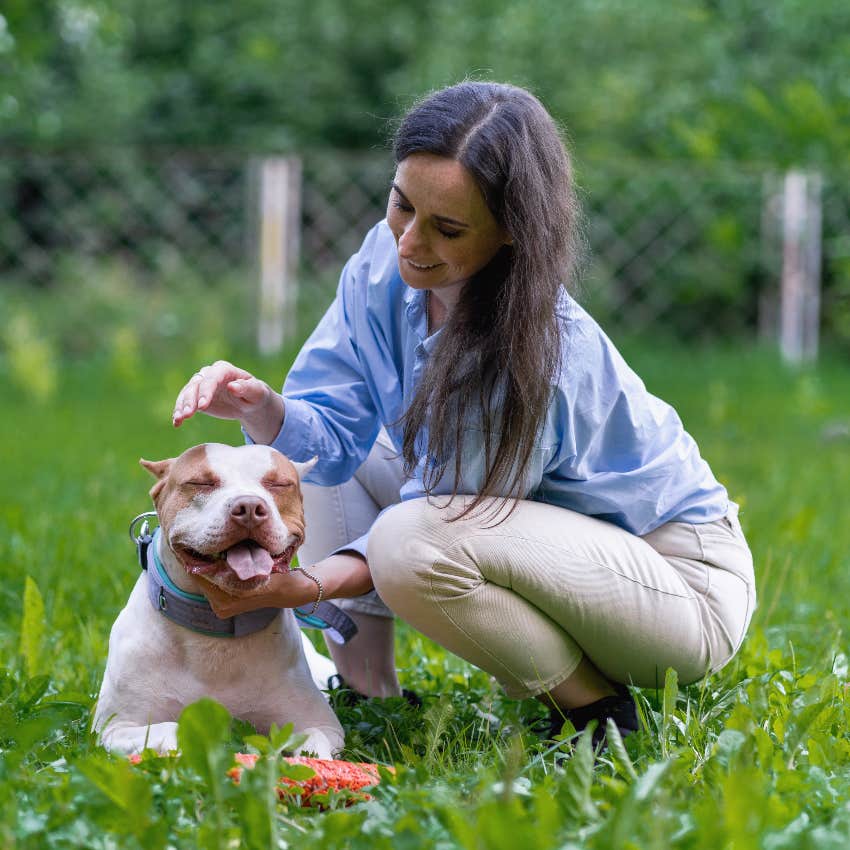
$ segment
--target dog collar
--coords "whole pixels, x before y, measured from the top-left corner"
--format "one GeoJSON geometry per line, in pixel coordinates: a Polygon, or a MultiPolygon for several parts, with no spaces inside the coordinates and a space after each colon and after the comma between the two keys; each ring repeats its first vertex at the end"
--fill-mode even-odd
{"type": "Polygon", "coordinates": [[[187,592],[177,587],[168,575],[158,556],[157,544],[161,529],[156,529],[147,550],[146,569],[148,577],[148,593],[151,604],[165,616],[174,622],[191,630],[205,635],[219,637],[239,637],[255,633],[267,627],[280,613],[280,609],[266,608],[248,612],[228,618],[218,618],[204,596],[187,592]]]}
{"type": "MultiPolygon", "coordinates": [[[[131,523],[131,537],[136,542],[140,564],[148,575],[148,596],[154,608],[174,622],[201,634],[217,637],[239,637],[255,633],[267,627],[280,613],[279,608],[264,608],[225,618],[218,618],[204,596],[183,591],[174,584],[161,562],[157,550],[158,538],[161,534],[159,527],[150,535],[146,519],[138,537],[133,536],[131,523]]],[[[334,642],[341,644],[348,642],[357,632],[357,627],[353,620],[337,606],[324,600],[311,616],[297,608],[292,609],[301,626],[326,630],[334,642]]]]}

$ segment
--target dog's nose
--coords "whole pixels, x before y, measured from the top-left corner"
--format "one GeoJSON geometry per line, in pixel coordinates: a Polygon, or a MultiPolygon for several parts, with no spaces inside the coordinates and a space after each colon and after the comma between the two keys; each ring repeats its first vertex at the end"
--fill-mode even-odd
{"type": "Polygon", "coordinates": [[[268,507],[265,501],[259,497],[245,496],[234,501],[231,507],[230,512],[231,517],[239,524],[248,528],[251,528],[260,524],[267,519],[269,512],[268,507]]]}

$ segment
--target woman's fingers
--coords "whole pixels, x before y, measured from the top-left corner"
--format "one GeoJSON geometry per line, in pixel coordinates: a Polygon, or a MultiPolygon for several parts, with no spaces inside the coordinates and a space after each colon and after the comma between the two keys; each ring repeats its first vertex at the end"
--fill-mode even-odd
{"type": "Polygon", "coordinates": [[[199,373],[196,373],[179,393],[174,412],[174,424],[179,425],[182,420],[191,416],[197,408],[198,398],[198,391],[203,379],[199,373]]]}
{"type": "Polygon", "coordinates": [[[227,386],[233,382],[248,380],[252,382],[258,381],[250,373],[226,361],[217,361],[211,365],[203,367],[193,375],[179,393],[175,405],[172,420],[175,427],[199,410],[221,418],[237,418],[239,410],[234,405],[233,395],[227,391],[227,386]]]}
{"type": "MultiPolygon", "coordinates": [[[[275,603],[267,588],[256,589],[240,593],[236,589],[233,593],[229,593],[205,579],[200,582],[201,591],[207,599],[215,614],[221,618],[227,618],[251,611],[266,607],[278,607],[275,603]]],[[[278,577],[272,576],[270,584],[278,577]]]]}
{"type": "Polygon", "coordinates": [[[244,405],[252,405],[261,403],[266,400],[269,388],[266,383],[254,377],[244,378],[228,382],[227,386],[227,390],[244,405]]]}
{"type": "Polygon", "coordinates": [[[251,601],[227,593],[209,582],[203,582],[202,590],[214,612],[220,618],[228,618],[244,612],[251,609],[251,601]]]}
{"type": "Polygon", "coordinates": [[[196,409],[204,410],[208,407],[218,388],[218,383],[216,378],[199,374],[199,379],[196,383],[196,391],[197,395],[196,402],[196,409]]]}

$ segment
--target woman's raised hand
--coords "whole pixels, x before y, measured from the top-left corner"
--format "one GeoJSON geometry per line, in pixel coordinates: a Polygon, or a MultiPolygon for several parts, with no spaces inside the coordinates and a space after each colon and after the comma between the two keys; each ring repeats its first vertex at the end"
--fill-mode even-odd
{"type": "Polygon", "coordinates": [[[203,367],[194,374],[178,394],[172,420],[175,428],[199,411],[218,418],[239,420],[256,442],[269,443],[277,434],[283,422],[284,407],[282,398],[265,383],[244,370],[226,361],[217,361],[211,365],[203,367]]]}

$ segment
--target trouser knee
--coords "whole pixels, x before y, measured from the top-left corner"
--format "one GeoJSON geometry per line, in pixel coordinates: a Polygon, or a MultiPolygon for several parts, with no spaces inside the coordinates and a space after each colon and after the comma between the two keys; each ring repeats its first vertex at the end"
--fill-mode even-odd
{"type": "Polygon", "coordinates": [[[412,610],[467,593],[483,580],[464,549],[458,524],[445,522],[445,512],[428,503],[426,498],[405,501],[384,512],[369,532],[368,560],[373,581],[380,595],[393,611],[405,617],[412,610]]]}

